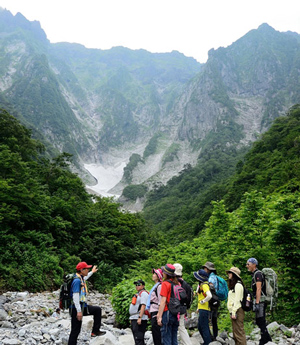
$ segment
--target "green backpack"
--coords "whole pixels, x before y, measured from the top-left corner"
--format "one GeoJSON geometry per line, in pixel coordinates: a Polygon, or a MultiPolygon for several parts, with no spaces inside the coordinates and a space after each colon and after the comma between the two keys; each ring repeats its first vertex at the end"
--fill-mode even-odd
{"type": "Polygon", "coordinates": [[[277,275],[273,269],[271,268],[263,268],[261,271],[263,275],[266,288],[266,293],[265,295],[262,291],[261,301],[270,304],[270,310],[276,307],[277,300],[278,296],[278,282],[277,275]]]}

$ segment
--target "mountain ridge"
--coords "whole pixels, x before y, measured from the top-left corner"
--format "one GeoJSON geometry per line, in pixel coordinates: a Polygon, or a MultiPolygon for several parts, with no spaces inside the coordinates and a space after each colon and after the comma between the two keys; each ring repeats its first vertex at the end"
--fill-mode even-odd
{"type": "Polygon", "coordinates": [[[169,53],[150,53],[143,49],[133,50],[123,47],[115,47],[109,50],[87,49],[83,45],[70,43],[50,43],[39,23],[29,22],[20,14],[13,17],[9,11],[2,10],[0,17],[10,23],[7,27],[0,25],[0,43],[2,48],[0,54],[0,94],[35,128],[50,141],[58,150],[73,153],[78,170],[85,164],[97,164],[102,165],[129,164],[131,155],[138,154],[143,157],[149,146],[156,142],[154,150],[133,168],[131,183],[124,176],[111,192],[119,194],[129,184],[144,184],[151,190],[156,183],[165,183],[189,164],[195,165],[203,150],[214,146],[219,137],[224,138],[224,145],[240,147],[249,145],[268,128],[274,119],[283,114],[290,106],[299,101],[300,87],[299,64],[300,36],[295,33],[281,33],[264,23],[257,29],[252,30],[228,47],[209,50],[208,63],[202,64],[176,51],[169,53]],[[40,66],[40,75],[33,67],[40,66]]]}

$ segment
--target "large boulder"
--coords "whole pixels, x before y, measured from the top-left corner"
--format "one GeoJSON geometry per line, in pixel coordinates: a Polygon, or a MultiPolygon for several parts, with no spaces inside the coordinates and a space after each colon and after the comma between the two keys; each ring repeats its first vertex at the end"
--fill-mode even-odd
{"type": "Polygon", "coordinates": [[[8,316],[7,312],[3,309],[0,309],[0,321],[5,321],[6,320],[8,316]]]}

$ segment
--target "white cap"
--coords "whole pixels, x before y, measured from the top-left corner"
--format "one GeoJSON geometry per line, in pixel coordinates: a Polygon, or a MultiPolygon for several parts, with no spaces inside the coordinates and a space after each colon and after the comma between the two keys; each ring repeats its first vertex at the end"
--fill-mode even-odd
{"type": "Polygon", "coordinates": [[[182,270],[183,268],[181,264],[177,263],[174,264],[175,270],[175,274],[176,276],[180,276],[181,278],[182,274],[182,270]]]}

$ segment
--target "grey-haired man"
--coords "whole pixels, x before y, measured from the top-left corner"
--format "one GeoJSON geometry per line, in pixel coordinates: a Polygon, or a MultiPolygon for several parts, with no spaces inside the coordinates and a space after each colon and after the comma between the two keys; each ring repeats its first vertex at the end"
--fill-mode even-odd
{"type": "Polygon", "coordinates": [[[258,270],[257,265],[258,267],[258,261],[254,258],[249,258],[247,262],[246,266],[248,270],[252,275],[252,290],[254,298],[253,305],[253,311],[255,311],[256,323],[259,328],[260,328],[261,332],[261,337],[259,345],[263,345],[267,343],[272,341],[267,329],[265,316],[266,304],[263,298],[263,294],[266,295],[266,291],[265,280],[262,272],[258,270]]]}

